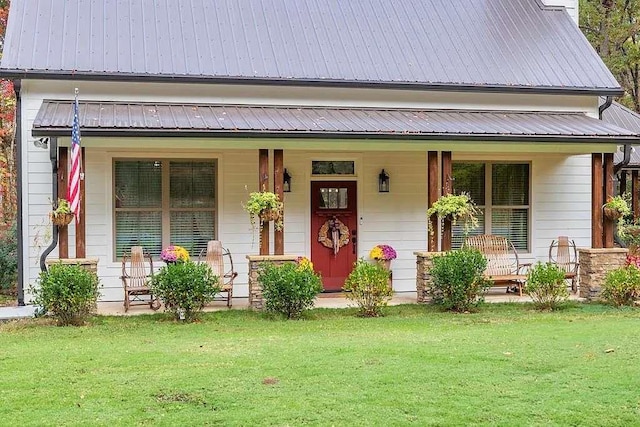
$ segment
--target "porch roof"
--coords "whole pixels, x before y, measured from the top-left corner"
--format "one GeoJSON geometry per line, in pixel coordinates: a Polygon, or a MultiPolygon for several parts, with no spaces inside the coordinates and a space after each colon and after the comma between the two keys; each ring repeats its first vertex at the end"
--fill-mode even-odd
{"type": "MultiPolygon", "coordinates": [[[[612,125],[577,112],[528,112],[461,110],[429,110],[378,108],[319,107],[177,104],[82,101],[80,105],[80,127],[84,136],[158,136],[201,137],[205,136],[228,137],[245,136],[249,137],[356,138],[438,140],[482,140],[565,142],[611,142],[640,143],[640,135],[636,132],[612,125]]],[[[45,100],[39,110],[33,125],[33,136],[70,136],[73,114],[71,100],[45,100]]]]}
{"type": "MultiPolygon", "coordinates": [[[[604,111],[602,116],[602,120],[615,125],[635,132],[640,133],[640,114],[639,114],[616,102],[613,102],[611,106],[604,111]]],[[[629,163],[622,169],[640,169],[640,146],[634,146],[629,163]]],[[[622,151],[617,151],[614,155],[614,161],[616,164],[623,161],[624,155],[622,151]]],[[[601,98],[601,102],[604,102],[604,98],[601,98]]]]}

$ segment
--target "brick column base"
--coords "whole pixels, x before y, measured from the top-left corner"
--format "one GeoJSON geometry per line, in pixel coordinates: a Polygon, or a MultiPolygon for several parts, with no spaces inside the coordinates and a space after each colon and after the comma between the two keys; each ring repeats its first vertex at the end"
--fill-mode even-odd
{"type": "Polygon", "coordinates": [[[579,281],[580,297],[590,300],[599,298],[601,287],[604,282],[604,278],[609,271],[616,269],[625,265],[626,257],[628,253],[628,249],[618,248],[602,248],[596,249],[588,248],[582,249],[578,249],[580,266],[579,281]]]}
{"type": "Polygon", "coordinates": [[[439,252],[413,252],[417,259],[416,264],[416,280],[417,302],[420,303],[425,303],[429,301],[428,290],[431,286],[432,280],[429,271],[433,264],[433,257],[443,253],[439,252]]]}

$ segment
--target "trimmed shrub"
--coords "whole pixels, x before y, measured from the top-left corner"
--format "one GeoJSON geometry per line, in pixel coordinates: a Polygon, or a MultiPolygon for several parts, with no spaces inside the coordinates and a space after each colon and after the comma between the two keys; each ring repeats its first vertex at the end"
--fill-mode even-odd
{"type": "Polygon", "coordinates": [[[94,312],[97,300],[100,295],[98,290],[99,280],[95,273],[86,269],[79,265],[54,264],[49,267],[48,271],[41,272],[38,281],[38,287],[31,287],[31,291],[35,297],[34,304],[40,307],[36,314],[41,315],[50,314],[56,318],[59,326],[72,325],[76,326],[83,325],[88,317],[94,312]]]}
{"type": "Polygon", "coordinates": [[[432,285],[427,291],[431,298],[433,303],[448,311],[466,312],[480,305],[484,300],[484,294],[491,284],[483,275],[486,268],[487,262],[483,255],[478,250],[465,248],[460,250],[454,250],[433,258],[433,265],[430,271],[432,279],[432,285]]]}
{"type": "Polygon", "coordinates": [[[280,313],[288,319],[299,318],[305,309],[313,308],[315,298],[322,290],[322,284],[320,276],[314,272],[312,264],[304,257],[298,263],[286,262],[279,265],[272,263],[263,263],[260,269],[258,280],[263,286],[263,296],[266,310],[271,312],[280,313]]]}
{"type": "Polygon", "coordinates": [[[528,273],[526,283],[523,287],[524,290],[532,299],[536,308],[543,310],[549,309],[554,310],[558,308],[567,301],[569,294],[565,280],[565,273],[556,264],[550,263],[542,263],[538,262],[528,273]]]}
{"type": "Polygon", "coordinates": [[[640,301],[640,269],[634,265],[629,266],[616,269],[607,273],[602,289],[601,296],[605,301],[619,307],[622,306],[631,306],[640,301]]]}
{"type": "Polygon", "coordinates": [[[172,313],[176,320],[182,320],[188,322],[196,320],[206,304],[212,301],[220,291],[219,279],[206,264],[198,264],[191,261],[171,263],[161,268],[159,272],[153,276],[150,285],[153,294],[163,302],[166,311],[172,313]]]}
{"type": "Polygon", "coordinates": [[[16,224],[15,222],[6,229],[3,229],[0,233],[0,291],[8,292],[14,289],[17,279],[17,241],[16,224]]]}
{"type": "Polygon", "coordinates": [[[386,306],[393,294],[393,290],[389,283],[390,276],[390,272],[378,263],[374,264],[369,263],[363,259],[359,259],[355,264],[353,269],[347,278],[343,289],[348,293],[345,294],[348,299],[356,302],[359,308],[359,315],[366,317],[377,317],[381,315],[382,308],[386,306]]]}

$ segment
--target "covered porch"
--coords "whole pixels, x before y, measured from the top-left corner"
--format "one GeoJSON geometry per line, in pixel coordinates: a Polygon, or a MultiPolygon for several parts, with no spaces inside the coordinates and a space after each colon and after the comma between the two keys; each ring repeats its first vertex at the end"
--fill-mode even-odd
{"type": "MultiPolygon", "coordinates": [[[[393,266],[395,290],[406,293],[415,288],[415,250],[449,250],[455,231],[445,222],[434,237],[428,235],[425,211],[440,195],[454,190],[454,163],[526,164],[529,201],[525,209],[526,257],[529,261],[544,260],[549,241],[557,235],[575,232],[582,246],[613,247],[613,224],[603,219],[601,207],[608,194],[613,194],[613,152],[619,142],[636,141],[637,135],[579,113],[467,111],[361,108],[277,107],[230,105],[80,102],[85,178],[81,185],[83,215],[77,225],[59,228],[59,258],[99,258],[98,273],[109,290],[105,300],[119,299],[118,258],[114,248],[117,237],[112,170],[119,159],[168,158],[216,156],[219,174],[215,187],[222,192],[215,213],[215,237],[229,246],[239,267],[239,295],[250,295],[249,266],[244,263],[246,255],[272,255],[313,256],[318,233],[313,224],[312,183],[354,181],[358,187],[354,202],[358,213],[348,225],[351,238],[339,252],[352,258],[367,257],[371,247],[382,242],[395,246],[399,255],[393,266]],[[245,187],[277,192],[285,204],[285,225],[282,231],[264,227],[260,232],[259,245],[254,247],[245,215],[239,208],[248,191],[245,187]],[[347,174],[314,174],[313,162],[352,161],[353,171],[347,174]],[[390,192],[381,192],[377,181],[382,169],[390,176],[390,192]],[[291,193],[284,193],[285,167],[292,176],[291,193]],[[99,224],[93,236],[105,242],[92,242],[86,231],[99,224]],[[87,182],[94,187],[87,193],[87,182]],[[254,175],[249,185],[246,177],[254,175]]],[[[32,135],[51,138],[51,147],[58,145],[51,161],[56,163],[57,196],[64,196],[71,102],[45,100],[34,123],[32,135]]]]}

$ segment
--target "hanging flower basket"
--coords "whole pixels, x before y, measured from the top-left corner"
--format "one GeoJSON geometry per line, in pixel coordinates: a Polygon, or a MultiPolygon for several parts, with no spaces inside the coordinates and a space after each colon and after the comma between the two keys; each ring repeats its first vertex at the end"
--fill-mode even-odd
{"type": "Polygon", "coordinates": [[[616,220],[623,216],[622,212],[616,209],[605,206],[603,209],[605,217],[611,220],[616,220]]]}
{"type": "Polygon", "coordinates": [[[58,199],[56,204],[53,205],[54,209],[49,213],[52,223],[57,226],[65,226],[69,224],[73,220],[74,216],[73,212],[71,210],[70,203],[65,199],[58,199]]]}
{"type": "Polygon", "coordinates": [[[51,216],[52,223],[57,226],[66,226],[71,223],[74,217],[74,213],[57,213],[57,214],[52,212],[50,216],[51,216]]]}
{"type": "Polygon", "coordinates": [[[276,230],[282,230],[283,226],[283,204],[279,199],[278,195],[274,193],[266,191],[259,192],[251,192],[245,205],[243,202],[244,209],[249,213],[251,225],[254,229],[256,229],[259,221],[260,228],[265,222],[267,223],[273,221],[276,230]]]}
{"type": "Polygon", "coordinates": [[[260,212],[260,218],[263,222],[278,221],[281,217],[281,211],[277,209],[267,209],[269,210],[264,210],[260,212]]]}

